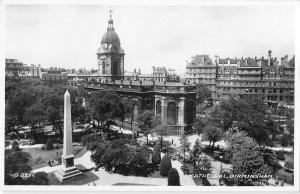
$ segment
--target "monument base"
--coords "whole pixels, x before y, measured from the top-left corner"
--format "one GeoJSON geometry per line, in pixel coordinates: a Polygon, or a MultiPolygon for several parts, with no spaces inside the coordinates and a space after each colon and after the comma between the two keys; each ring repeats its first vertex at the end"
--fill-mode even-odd
{"type": "Polygon", "coordinates": [[[82,174],[82,172],[77,169],[74,165],[74,155],[73,154],[66,156],[62,156],[62,163],[63,168],[58,170],[54,173],[57,178],[62,182],[70,178],[72,178],[78,176],[82,174]]]}
{"type": "Polygon", "coordinates": [[[74,166],[71,167],[65,168],[60,169],[55,172],[54,173],[55,176],[62,182],[67,180],[68,179],[76,177],[81,175],[83,173],[74,166]]]}

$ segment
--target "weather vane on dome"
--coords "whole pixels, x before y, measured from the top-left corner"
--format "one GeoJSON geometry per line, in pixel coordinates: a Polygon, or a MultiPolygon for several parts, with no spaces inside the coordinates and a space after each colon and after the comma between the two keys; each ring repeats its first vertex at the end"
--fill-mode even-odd
{"type": "Polygon", "coordinates": [[[110,15],[110,19],[112,16],[112,14],[113,10],[111,8],[109,11],[110,15]]]}

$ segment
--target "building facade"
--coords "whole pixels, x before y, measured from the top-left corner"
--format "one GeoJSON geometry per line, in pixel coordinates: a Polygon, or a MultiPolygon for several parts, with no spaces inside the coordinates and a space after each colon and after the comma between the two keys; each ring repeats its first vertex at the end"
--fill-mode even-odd
{"type": "Polygon", "coordinates": [[[73,76],[68,76],[69,79],[68,84],[76,87],[78,83],[88,91],[103,90],[110,90],[116,92],[126,102],[131,105],[129,116],[125,120],[125,124],[130,123],[136,126],[136,120],[139,114],[146,110],[151,110],[156,114],[161,116],[162,123],[167,126],[169,134],[173,134],[180,135],[192,129],[196,113],[195,97],[194,86],[185,85],[178,82],[168,82],[168,74],[158,75],[158,72],[164,71],[166,69],[156,69],[150,76],[141,75],[141,72],[134,72],[133,76],[124,75],[124,51],[121,47],[119,36],[117,34],[114,30],[113,21],[110,14],[110,17],[107,30],[103,36],[102,36],[100,48],[98,50],[97,55],[99,71],[100,72],[98,76],[81,76],[77,75],[73,76]],[[160,79],[155,80],[154,78],[159,77],[160,79]]]}
{"type": "Polygon", "coordinates": [[[42,79],[45,85],[51,87],[59,85],[67,85],[68,81],[68,79],[67,74],[63,72],[62,73],[48,72],[50,73],[45,73],[42,75],[42,79]]]}
{"type": "Polygon", "coordinates": [[[193,58],[198,58],[197,63],[192,60],[192,62],[187,64],[186,71],[186,82],[192,84],[201,83],[208,86],[211,90],[214,97],[215,102],[219,102],[223,99],[227,99],[231,97],[254,97],[262,100],[270,105],[279,106],[284,106],[289,107],[294,105],[294,81],[295,57],[292,57],[289,61],[288,56],[282,57],[280,62],[277,58],[272,58],[271,51],[268,51],[268,58],[243,58],[239,59],[235,58],[234,59],[230,58],[220,59],[217,55],[214,64],[210,66],[210,71],[205,70],[205,66],[203,63],[205,56],[199,55],[193,58]],[[212,80],[208,82],[205,78],[210,77],[212,80]],[[211,82],[213,87],[208,84],[211,82]],[[212,72],[209,74],[206,72],[212,72]]]}
{"type": "Polygon", "coordinates": [[[200,83],[204,85],[208,88],[209,88],[212,93],[212,98],[215,99],[216,85],[216,70],[217,72],[216,66],[208,55],[197,55],[193,57],[192,57],[191,61],[187,62],[186,69],[185,82],[188,84],[196,84],[200,83]]]}
{"type": "Polygon", "coordinates": [[[16,59],[5,59],[5,76],[11,78],[23,77],[27,76],[27,73],[25,65],[21,62],[16,59]]]}

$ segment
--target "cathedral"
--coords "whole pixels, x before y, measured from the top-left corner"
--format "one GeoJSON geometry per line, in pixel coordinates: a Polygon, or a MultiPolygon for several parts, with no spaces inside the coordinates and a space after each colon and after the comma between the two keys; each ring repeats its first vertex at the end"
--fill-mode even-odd
{"type": "Polygon", "coordinates": [[[123,79],[124,71],[124,51],[121,47],[121,45],[119,37],[115,31],[114,29],[113,22],[111,14],[112,11],[110,11],[110,18],[108,22],[108,25],[107,30],[103,35],[101,40],[101,44],[97,52],[98,65],[98,69],[101,77],[113,80],[119,80],[123,79]]]}
{"type": "Polygon", "coordinates": [[[167,82],[166,80],[159,82],[155,79],[146,81],[130,79],[124,79],[124,51],[121,47],[120,39],[114,28],[114,23],[110,12],[110,17],[108,21],[108,26],[106,32],[102,35],[100,46],[97,51],[97,56],[99,72],[99,75],[92,84],[86,83],[84,87],[89,91],[102,90],[110,90],[116,92],[123,100],[132,105],[129,116],[125,120],[125,128],[127,126],[132,129],[137,126],[136,119],[140,113],[146,110],[152,111],[156,114],[160,115],[163,123],[167,126],[169,135],[170,134],[180,135],[192,130],[196,114],[196,110],[195,97],[196,99],[195,87],[178,82],[167,82]]]}

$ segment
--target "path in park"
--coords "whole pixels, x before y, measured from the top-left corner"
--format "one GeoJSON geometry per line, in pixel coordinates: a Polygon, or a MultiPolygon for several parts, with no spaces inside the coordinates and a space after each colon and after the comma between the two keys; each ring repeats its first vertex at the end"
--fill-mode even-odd
{"type": "MultiPolygon", "coordinates": [[[[107,172],[103,169],[101,168],[97,171],[92,170],[92,173],[96,175],[99,179],[97,181],[86,184],[89,185],[94,185],[92,184],[101,185],[109,185],[128,184],[128,185],[132,184],[151,185],[166,186],[167,184],[167,177],[160,177],[156,178],[150,176],[150,177],[127,176],[116,174],[112,174],[108,172],[107,172]]],[[[192,175],[183,175],[182,171],[180,170],[181,164],[177,161],[172,161],[172,166],[178,170],[180,177],[181,185],[195,185],[195,184],[191,176],[192,175]]],[[[80,164],[86,168],[89,169],[94,167],[95,165],[90,159],[91,152],[89,151],[88,151],[81,157],[74,159],[74,163],[75,165],[80,164]]],[[[48,166],[33,170],[33,172],[36,172],[43,171],[47,173],[53,172],[61,168],[61,165],[57,166],[51,167],[48,166]]]]}

